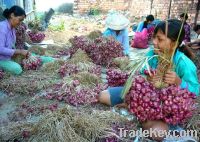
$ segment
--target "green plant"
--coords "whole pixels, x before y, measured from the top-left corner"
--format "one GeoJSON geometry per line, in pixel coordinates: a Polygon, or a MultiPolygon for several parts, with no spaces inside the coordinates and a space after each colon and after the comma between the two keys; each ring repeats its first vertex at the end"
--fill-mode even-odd
{"type": "Polygon", "coordinates": [[[65,22],[62,20],[58,25],[54,25],[50,24],[49,27],[50,30],[55,31],[64,31],[65,29],[65,22]]]}
{"type": "Polygon", "coordinates": [[[100,9],[95,7],[94,8],[90,8],[89,15],[99,15],[100,13],[100,9]]]}

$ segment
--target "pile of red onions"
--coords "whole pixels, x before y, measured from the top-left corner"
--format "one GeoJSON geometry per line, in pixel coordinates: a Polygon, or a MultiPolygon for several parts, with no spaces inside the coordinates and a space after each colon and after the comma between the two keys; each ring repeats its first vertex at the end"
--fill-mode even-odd
{"type": "Polygon", "coordinates": [[[108,86],[114,87],[117,86],[123,86],[126,82],[128,78],[129,74],[125,72],[120,71],[122,70],[114,69],[108,69],[106,73],[107,75],[107,77],[106,77],[108,81],[108,86]]]}
{"type": "Polygon", "coordinates": [[[35,33],[30,31],[29,30],[28,34],[32,42],[37,43],[39,43],[43,41],[45,37],[45,34],[40,32],[35,33]]]}
{"type": "Polygon", "coordinates": [[[153,87],[153,85],[146,81],[142,76],[137,76],[139,77],[136,77],[132,84],[132,86],[129,92],[126,96],[125,100],[129,105],[130,112],[135,114],[141,122],[148,120],[163,120],[169,124],[174,124],[172,125],[184,123],[186,121],[190,118],[191,118],[193,110],[195,109],[195,94],[194,94],[190,92],[186,89],[182,89],[176,86],[170,86],[166,88],[160,90],[153,87]]]}
{"type": "Polygon", "coordinates": [[[58,72],[58,74],[62,77],[69,76],[69,75],[78,73],[80,71],[77,66],[73,64],[68,64],[66,63],[62,66],[61,66],[58,72]]]}
{"type": "Polygon", "coordinates": [[[100,38],[95,39],[93,44],[95,44],[92,46],[96,45],[96,47],[91,49],[91,54],[89,56],[93,61],[96,64],[105,66],[109,66],[112,62],[113,59],[118,57],[122,57],[123,55],[123,49],[120,43],[116,41],[112,38],[98,37],[100,38]]]}
{"type": "Polygon", "coordinates": [[[63,83],[57,84],[54,85],[51,91],[48,92],[46,96],[46,99],[56,99],[59,101],[63,101],[67,103],[75,106],[84,105],[95,103],[99,102],[98,101],[98,96],[101,91],[106,89],[107,87],[107,85],[103,84],[96,84],[96,86],[92,88],[88,88],[86,87],[80,86],[80,82],[77,80],[73,80],[73,82],[71,82],[71,84],[66,85],[66,83],[63,87],[63,83]]]}
{"type": "Polygon", "coordinates": [[[70,38],[71,45],[72,43],[72,48],[70,48],[70,51],[69,51],[71,55],[75,53],[79,48],[86,52],[91,59],[92,59],[94,63],[98,65],[109,66],[111,63],[113,58],[120,57],[124,56],[123,55],[123,49],[120,43],[116,41],[112,38],[99,37],[94,40],[93,41],[84,36],[81,36],[77,37],[77,36],[71,39],[70,38]]]}
{"type": "Polygon", "coordinates": [[[102,71],[102,67],[99,65],[94,65],[96,66],[91,66],[91,68],[89,68],[88,72],[94,74],[98,76],[101,76],[102,71]]]}
{"type": "Polygon", "coordinates": [[[69,40],[72,45],[72,48],[71,46],[69,53],[70,51],[70,55],[73,55],[78,49],[82,49],[84,51],[88,54],[90,54],[90,52],[93,47],[91,45],[91,40],[90,40],[85,36],[75,36],[69,40]]]}
{"type": "Polygon", "coordinates": [[[42,61],[39,57],[33,56],[28,57],[27,59],[23,59],[22,61],[22,65],[25,70],[36,70],[42,65],[42,61]]]}
{"type": "Polygon", "coordinates": [[[180,123],[184,123],[187,119],[191,118],[195,109],[195,94],[192,93],[185,89],[180,89],[179,87],[173,86],[168,86],[170,87],[161,90],[161,94],[162,94],[161,98],[162,104],[162,111],[164,119],[167,123],[175,125],[175,124],[180,123]]]}

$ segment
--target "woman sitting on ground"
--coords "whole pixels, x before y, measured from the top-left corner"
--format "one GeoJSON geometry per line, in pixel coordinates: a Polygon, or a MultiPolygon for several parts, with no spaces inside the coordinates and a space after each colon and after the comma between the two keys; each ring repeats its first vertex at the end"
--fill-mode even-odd
{"type": "MultiPolygon", "coordinates": [[[[186,88],[191,92],[196,93],[194,94],[199,95],[199,85],[196,71],[197,71],[196,67],[192,61],[190,59],[191,55],[191,51],[187,50],[186,46],[182,45],[181,44],[184,38],[184,29],[182,29],[180,37],[178,41],[178,46],[176,47],[176,51],[174,56],[173,61],[175,68],[174,70],[168,70],[165,75],[164,82],[170,85],[174,85],[179,86],[182,88],[186,88]]],[[[179,33],[182,24],[181,21],[172,19],[174,20],[168,20],[168,22],[164,21],[158,24],[154,31],[153,41],[154,47],[155,50],[151,50],[147,55],[150,57],[154,56],[155,54],[159,55],[163,53],[164,52],[166,48],[170,48],[171,46],[175,46],[179,33]],[[168,32],[167,34],[165,30],[166,26],[166,23],[168,23],[168,32]]],[[[123,106],[127,106],[127,104],[125,104],[123,99],[121,99],[121,94],[123,89],[123,85],[118,87],[111,87],[106,90],[102,91],[99,96],[99,102],[102,103],[113,106],[121,104],[119,105],[123,106]]],[[[149,120],[141,124],[144,130],[150,130],[150,128],[158,130],[167,131],[171,128],[168,124],[161,120],[151,121],[149,120]]],[[[152,69],[156,69],[158,65],[158,61],[157,57],[150,59],[149,64],[152,69]]],[[[153,84],[154,84],[158,81],[159,77],[160,76],[154,75],[150,76],[148,76],[149,81],[153,84]]],[[[153,136],[152,139],[160,141],[165,137],[159,137],[153,136]]]]}
{"type": "Polygon", "coordinates": [[[138,24],[136,32],[142,32],[142,31],[145,27],[147,29],[150,24],[154,21],[154,16],[152,15],[148,15],[146,18],[146,20],[141,22],[138,24]]]}
{"type": "MultiPolygon", "coordinates": [[[[19,26],[24,19],[25,19],[26,15],[25,11],[20,7],[18,6],[14,6],[9,9],[5,9],[3,13],[3,16],[7,19],[1,22],[0,23],[0,64],[0,68],[4,70],[6,72],[10,72],[11,74],[18,75],[22,73],[22,69],[21,65],[12,60],[12,57],[17,56],[19,55],[24,57],[25,58],[29,55],[28,51],[23,49],[16,49],[15,45],[16,43],[16,33],[15,29],[19,26]]],[[[50,62],[54,60],[53,58],[49,57],[41,57],[42,61],[42,63],[50,62]]]]}

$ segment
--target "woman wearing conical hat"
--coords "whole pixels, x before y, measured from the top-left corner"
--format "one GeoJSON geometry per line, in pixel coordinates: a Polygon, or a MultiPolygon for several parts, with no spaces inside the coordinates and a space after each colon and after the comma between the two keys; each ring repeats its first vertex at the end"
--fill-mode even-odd
{"type": "Polygon", "coordinates": [[[105,23],[107,28],[105,32],[104,31],[103,36],[107,37],[111,36],[122,44],[123,48],[123,51],[125,55],[128,55],[129,53],[129,43],[128,30],[127,28],[129,24],[129,20],[124,16],[123,15],[118,13],[119,12],[111,12],[113,13],[109,13],[107,18],[106,19],[105,23]]]}

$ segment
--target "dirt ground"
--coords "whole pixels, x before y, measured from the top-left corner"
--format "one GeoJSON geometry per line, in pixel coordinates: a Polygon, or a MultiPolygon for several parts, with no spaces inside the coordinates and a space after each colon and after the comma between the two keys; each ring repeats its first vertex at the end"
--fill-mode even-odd
{"type": "Polygon", "coordinates": [[[53,30],[49,28],[47,29],[45,33],[46,37],[45,40],[51,40],[53,39],[55,43],[59,44],[63,44],[68,43],[68,41],[71,37],[75,36],[86,35],[95,30],[99,30],[103,32],[105,28],[104,29],[103,20],[103,14],[102,16],[90,17],[86,17],[86,16],[81,18],[79,17],[75,17],[64,15],[55,15],[50,22],[51,22],[51,25],[59,27],[59,23],[64,23],[64,29],[57,31],[59,30],[53,30]]]}

